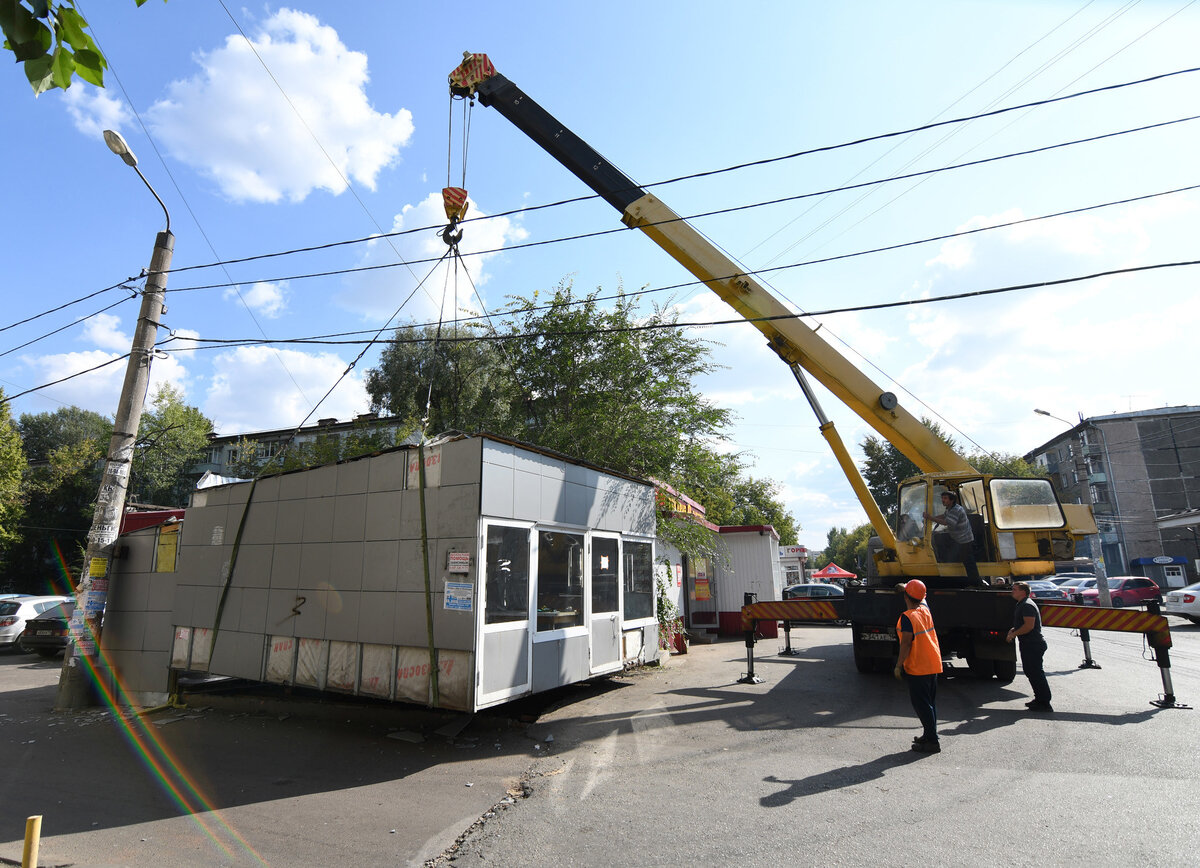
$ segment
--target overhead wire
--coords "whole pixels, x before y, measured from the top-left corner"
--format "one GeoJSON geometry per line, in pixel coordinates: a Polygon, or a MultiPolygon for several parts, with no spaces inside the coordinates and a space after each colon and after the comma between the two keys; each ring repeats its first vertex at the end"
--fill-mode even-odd
{"type": "MultiPolygon", "coordinates": [[[[162,168],[167,176],[201,236],[214,257],[220,258],[213,243],[179,184],[158,146],[156,140],[138,110],[110,58],[108,66],[122,93],[126,102],[151,146],[162,168]]],[[[240,284],[232,283],[230,285],[246,313],[260,333],[266,338],[266,332],[241,292],[240,284]]],[[[275,359],[304,400],[308,400],[296,378],[282,358],[276,354],[275,359]]],[[[98,46],[101,41],[94,25],[90,25],[95,40],[98,46]]],[[[232,276],[222,264],[221,269],[232,282],[232,276]]]]}
{"type": "MultiPolygon", "coordinates": [[[[678,328],[701,328],[762,322],[802,319],[820,316],[919,306],[937,303],[990,296],[1070,284],[1108,277],[1200,265],[1200,260],[1187,260],[1105,270],[1082,275],[942,295],[823,309],[805,312],[702,321],[680,321],[598,329],[480,335],[453,339],[462,342],[503,341],[553,336],[572,336],[601,333],[621,333],[678,328]]],[[[317,345],[347,345],[372,344],[375,340],[278,339],[275,343],[287,343],[317,345]]],[[[251,345],[258,343],[257,339],[189,338],[188,341],[200,344],[251,345]]],[[[394,337],[393,343],[428,343],[433,339],[426,337],[394,337]]]]}
{"type": "Polygon", "coordinates": [[[120,299],[113,303],[51,331],[23,343],[0,352],[1,358],[71,328],[136,298],[138,293],[134,293],[130,296],[120,299]]]}
{"type": "MultiPolygon", "coordinates": [[[[1001,155],[949,166],[864,182],[843,187],[786,196],[743,205],[720,208],[641,225],[640,228],[730,214],[804,199],[830,192],[838,192],[918,177],[922,175],[953,171],[999,161],[1135,133],[1167,126],[1200,120],[1200,114],[1172,120],[1001,155]]],[[[260,278],[260,282],[273,282],[294,281],[391,269],[401,264],[429,264],[435,257],[412,260],[406,263],[385,263],[279,276],[260,278]]],[[[464,256],[478,256],[526,249],[628,232],[627,226],[608,229],[463,253],[464,256]]],[[[174,288],[175,293],[227,288],[230,283],[212,283],[174,288]]]]}
{"type": "MultiPolygon", "coordinates": [[[[686,174],[641,185],[645,190],[723,174],[906,135],[948,125],[961,123],[1014,111],[1150,83],[1177,76],[1200,72],[1200,67],[1192,67],[1138,79],[963,117],[933,122],[901,130],[867,136],[830,145],[820,146],[773,157],[739,163],[716,169],[686,174]]],[[[180,274],[190,271],[326,250],[439,229],[439,225],[431,225],[348,239],[195,265],[172,268],[172,274],[180,274]]],[[[467,217],[459,221],[461,225],[519,215],[599,198],[597,194],[589,194],[531,206],[525,206],[478,217],[467,217]]],[[[855,188],[834,187],[832,191],[855,188]]],[[[421,264],[420,260],[411,264],[421,264]]]]}
{"type": "MultiPolygon", "coordinates": [[[[772,273],[900,249],[979,234],[1060,217],[1077,215],[1105,208],[1145,201],[1173,194],[1200,190],[1199,184],[1046,214],[1012,220],[873,248],[754,270],[738,270],[737,274],[717,276],[716,280],[726,280],[741,275],[761,277],[772,273]]],[[[606,301],[679,290],[703,285],[703,281],[695,280],[595,297],[593,301],[606,301]]],[[[306,336],[311,339],[342,337],[371,333],[372,329],[366,329],[311,336],[306,336]]],[[[486,310],[481,314],[457,317],[453,322],[461,324],[487,319],[491,324],[491,315],[486,310]]],[[[552,308],[553,302],[521,310],[532,312],[552,308]]],[[[434,322],[412,323],[411,328],[433,327],[434,322]]],[[[472,288],[482,308],[483,302],[472,281],[472,288]]],[[[567,303],[571,305],[585,304],[585,299],[567,303]]],[[[467,275],[470,281],[469,269],[467,275]]]]}

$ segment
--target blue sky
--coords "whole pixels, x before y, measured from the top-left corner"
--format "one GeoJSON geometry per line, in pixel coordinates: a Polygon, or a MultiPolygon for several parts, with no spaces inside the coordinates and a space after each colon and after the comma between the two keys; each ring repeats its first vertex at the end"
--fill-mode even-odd
{"type": "MultiPolygon", "coordinates": [[[[488,53],[500,70],[638,182],[646,184],[1190,68],[1200,39],[1200,4],[1179,0],[1035,2],[657,3],[652,4],[299,2],[292,4],[85,2],[81,4],[112,67],[103,92],[82,83],[34,99],[16,66],[0,79],[5,173],[6,326],[115,284],[146,266],[162,212],[133,172],[103,146],[100,129],[119,128],[170,210],[176,241],[165,324],[174,337],[153,369],[154,382],[171,381],[227,434],[293,425],[330,389],[359,350],[351,346],[200,348],[188,338],[289,338],[381,328],[426,273],[427,264],[305,280],[299,275],[441,255],[442,243],[432,231],[312,253],[185,271],[192,266],[438,224],[450,149],[455,184],[462,179],[458,133],[449,147],[446,76],[466,50],[488,53]]],[[[901,309],[825,314],[821,331],[916,414],[936,416],[963,444],[1023,454],[1064,427],[1031,411],[1038,406],[1064,418],[1198,402],[1193,381],[1198,268],[1178,267],[901,309]]],[[[1199,120],[952,171],[697,220],[697,227],[752,270],[799,263],[1192,186],[1199,120]]],[[[770,285],[797,310],[818,311],[953,294],[1196,259],[1200,195],[1192,191],[895,250],[773,272],[770,285]]],[[[1200,104],[1199,72],[1032,109],[655,188],[659,197],[685,216],[963,163],[1189,117],[1200,104]]],[[[854,526],[864,519],[791,376],[748,325],[695,329],[725,368],[703,381],[704,391],[739,414],[728,448],[743,452],[755,475],[774,480],[802,526],[801,543],[820,549],[830,525],[854,526]]],[[[691,278],[643,236],[625,233],[467,258],[487,309],[569,280],[580,290],[673,286],[691,278]]],[[[122,298],[113,290],[0,334],[0,384],[10,396],[127,353],[138,303],[129,300],[41,341],[35,339],[122,298]]],[[[493,110],[472,110],[466,179],[475,217],[582,196],[584,187],[493,110]]],[[[467,225],[463,253],[619,227],[618,214],[592,200],[467,225]]],[[[75,404],[112,415],[124,366],[116,364],[15,400],[16,414],[75,404]]],[[[313,416],[345,419],[368,409],[363,377],[378,356],[371,350],[313,416]]],[[[708,290],[687,287],[648,295],[697,323],[730,317],[708,290]]],[[[437,272],[398,314],[424,322],[456,306],[437,272]]],[[[825,407],[849,443],[859,442],[868,429],[826,394],[825,407]]],[[[468,281],[458,280],[458,305],[478,308],[468,281]]]]}

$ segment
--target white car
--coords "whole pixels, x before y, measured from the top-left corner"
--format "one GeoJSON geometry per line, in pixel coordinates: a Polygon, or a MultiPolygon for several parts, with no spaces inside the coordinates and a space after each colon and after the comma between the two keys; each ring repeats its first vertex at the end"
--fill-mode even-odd
{"type": "Polygon", "coordinates": [[[8,648],[19,647],[26,621],[39,615],[48,609],[74,598],[63,596],[23,596],[0,601],[0,648],[8,648]]]}
{"type": "Polygon", "coordinates": [[[1168,614],[1172,614],[1181,616],[1196,624],[1200,624],[1200,583],[1196,583],[1180,589],[1171,590],[1165,594],[1165,603],[1163,611],[1168,614]]]}

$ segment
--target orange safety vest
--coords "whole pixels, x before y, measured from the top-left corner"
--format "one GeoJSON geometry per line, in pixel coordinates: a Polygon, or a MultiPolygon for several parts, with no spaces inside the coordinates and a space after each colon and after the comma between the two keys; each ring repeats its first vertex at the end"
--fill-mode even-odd
{"type": "MultiPolygon", "coordinates": [[[[922,605],[905,611],[904,615],[908,617],[913,628],[913,638],[909,653],[904,664],[904,670],[911,675],[925,675],[941,673],[943,670],[940,649],[931,613],[926,606],[922,605]]],[[[898,637],[901,632],[901,622],[898,618],[896,629],[898,637]]]]}

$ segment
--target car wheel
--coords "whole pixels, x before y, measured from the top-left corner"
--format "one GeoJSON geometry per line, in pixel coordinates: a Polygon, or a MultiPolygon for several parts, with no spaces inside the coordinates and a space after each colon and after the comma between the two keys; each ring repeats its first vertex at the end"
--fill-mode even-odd
{"type": "Polygon", "coordinates": [[[16,653],[28,654],[33,653],[32,649],[26,647],[24,643],[24,632],[22,632],[15,640],[12,646],[12,650],[16,653]]]}
{"type": "Polygon", "coordinates": [[[1111,603],[1112,607],[1117,608],[1124,606],[1124,602],[1122,598],[1118,597],[1111,597],[1111,603]]]}

